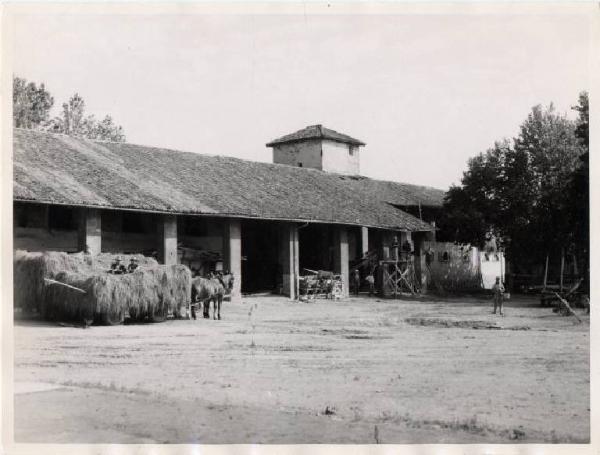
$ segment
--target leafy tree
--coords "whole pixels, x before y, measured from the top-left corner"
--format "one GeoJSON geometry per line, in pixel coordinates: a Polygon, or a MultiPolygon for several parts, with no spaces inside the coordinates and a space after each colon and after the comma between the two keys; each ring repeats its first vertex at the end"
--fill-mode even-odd
{"type": "Polygon", "coordinates": [[[46,129],[53,132],[61,133],[79,137],[83,137],[94,140],[101,140],[121,142],[125,141],[125,135],[122,127],[115,124],[111,116],[107,115],[103,120],[97,121],[93,115],[85,116],[85,102],[79,94],[76,93],[70,98],[68,103],[63,103],[62,117],[56,117],[46,124],[46,129]]]}
{"type": "Polygon", "coordinates": [[[589,150],[589,97],[587,92],[584,91],[579,94],[579,104],[571,108],[579,112],[579,116],[576,122],[576,126],[575,133],[581,144],[588,152],[589,150]]]}
{"type": "Polygon", "coordinates": [[[507,142],[495,143],[495,147],[468,160],[468,169],[463,175],[461,186],[452,186],[445,197],[444,212],[444,217],[441,221],[440,228],[442,232],[441,237],[453,241],[468,243],[483,244],[487,233],[495,231],[498,224],[498,204],[501,204],[501,194],[499,190],[502,186],[504,156],[503,151],[507,142]]]}
{"type": "Polygon", "coordinates": [[[533,231],[535,230],[534,219],[536,191],[534,183],[534,174],[531,164],[531,159],[527,152],[521,149],[507,148],[505,154],[504,179],[502,183],[502,203],[498,219],[498,230],[502,236],[507,253],[513,263],[528,264],[531,257],[528,252],[536,247],[530,243],[533,231]]]}
{"type": "Polygon", "coordinates": [[[13,124],[15,127],[32,129],[38,127],[48,119],[50,110],[54,103],[54,99],[46,89],[43,83],[38,86],[33,82],[29,82],[25,79],[13,75],[13,124]]]}
{"type": "Polygon", "coordinates": [[[583,268],[584,275],[587,279],[586,285],[589,286],[589,251],[590,247],[589,212],[590,207],[589,202],[589,104],[587,92],[582,92],[579,96],[579,105],[572,108],[580,113],[576,123],[575,133],[583,150],[577,167],[570,180],[568,189],[569,207],[570,211],[569,218],[572,222],[571,229],[572,235],[573,251],[583,268]]]}
{"type": "MultiPolygon", "coordinates": [[[[558,115],[551,104],[548,110],[536,105],[521,127],[519,136],[514,140],[515,151],[527,157],[528,163],[528,171],[526,177],[531,180],[525,183],[528,187],[528,195],[531,199],[528,214],[531,219],[528,238],[522,239],[527,243],[519,246],[522,250],[518,251],[515,244],[510,253],[516,259],[520,254],[541,262],[547,253],[556,255],[563,248],[568,248],[572,242],[570,213],[569,206],[571,202],[568,193],[569,182],[573,173],[577,167],[582,150],[575,133],[575,124],[563,115],[558,115]],[[528,244],[529,248],[523,250],[528,244]]],[[[509,224],[507,234],[514,238],[513,225],[509,224]]]]}
{"type": "Polygon", "coordinates": [[[126,138],[122,126],[115,124],[111,116],[107,115],[100,121],[96,121],[93,116],[89,116],[87,119],[90,123],[90,127],[87,136],[92,139],[105,140],[116,142],[124,142],[126,138]]]}
{"type": "Polygon", "coordinates": [[[581,206],[577,215],[574,211],[574,194],[581,194],[585,185],[578,176],[577,185],[574,180],[576,174],[580,169],[580,157],[584,151],[587,116],[587,97],[580,96],[580,103],[577,109],[581,113],[578,122],[573,122],[556,112],[552,105],[546,108],[535,106],[521,126],[518,137],[497,143],[487,152],[469,160],[467,170],[463,175],[460,186],[452,187],[446,195],[443,218],[440,222],[440,238],[483,245],[486,233],[491,232],[498,236],[506,249],[508,258],[514,266],[523,268],[542,263],[547,253],[555,254],[563,248],[568,249],[581,239],[581,235],[576,235],[577,217],[588,209],[581,206]]]}
{"type": "Polygon", "coordinates": [[[84,116],[85,107],[85,103],[83,99],[79,94],[75,93],[75,95],[71,97],[68,103],[63,103],[62,117],[56,117],[49,122],[46,126],[47,129],[54,132],[77,136],[82,135],[86,128],[84,116]]]}
{"type": "Polygon", "coordinates": [[[62,115],[49,119],[50,111],[54,103],[54,99],[46,89],[43,83],[38,86],[34,83],[14,75],[13,80],[13,126],[30,129],[43,129],[47,131],[66,134],[79,137],[85,137],[90,139],[122,142],[126,140],[122,126],[116,124],[109,114],[99,121],[92,115],[85,116],[85,100],[76,92],[67,103],[62,104],[62,115]]]}

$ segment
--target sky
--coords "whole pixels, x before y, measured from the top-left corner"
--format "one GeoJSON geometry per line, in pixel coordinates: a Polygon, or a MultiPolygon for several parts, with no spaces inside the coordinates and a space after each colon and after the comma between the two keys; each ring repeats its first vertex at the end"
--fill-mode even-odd
{"type": "Polygon", "coordinates": [[[84,97],[88,113],[101,117],[109,113],[124,128],[128,142],[207,154],[231,156],[270,163],[272,154],[266,142],[316,123],[360,139],[367,144],[361,151],[361,174],[375,178],[446,188],[459,182],[468,159],[492,146],[495,141],[518,134],[518,128],[533,105],[553,102],[558,111],[575,118],[570,109],[577,101],[578,92],[589,89],[589,19],[582,15],[503,14],[473,15],[404,14],[390,15],[211,15],[21,14],[14,19],[13,73],[34,82],[44,82],[55,99],[55,113],[75,91],[84,97]]]}

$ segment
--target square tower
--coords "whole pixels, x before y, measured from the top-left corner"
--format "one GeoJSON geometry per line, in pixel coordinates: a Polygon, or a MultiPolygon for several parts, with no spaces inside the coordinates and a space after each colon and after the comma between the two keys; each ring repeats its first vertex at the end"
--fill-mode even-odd
{"type": "Polygon", "coordinates": [[[359,147],[366,145],[361,141],[346,135],[319,125],[312,125],[293,133],[284,136],[265,144],[273,149],[273,162],[277,164],[284,164],[294,166],[314,168],[325,171],[347,175],[360,175],[360,164],[359,147]]]}

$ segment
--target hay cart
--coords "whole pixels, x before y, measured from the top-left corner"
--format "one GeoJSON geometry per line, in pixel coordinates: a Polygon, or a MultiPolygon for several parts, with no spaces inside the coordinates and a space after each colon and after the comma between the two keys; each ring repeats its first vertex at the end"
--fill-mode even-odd
{"type": "Polygon", "coordinates": [[[340,275],[329,271],[317,271],[308,269],[304,269],[307,273],[299,277],[299,292],[301,300],[309,300],[319,298],[327,298],[338,299],[342,296],[343,290],[343,283],[340,275]]]}

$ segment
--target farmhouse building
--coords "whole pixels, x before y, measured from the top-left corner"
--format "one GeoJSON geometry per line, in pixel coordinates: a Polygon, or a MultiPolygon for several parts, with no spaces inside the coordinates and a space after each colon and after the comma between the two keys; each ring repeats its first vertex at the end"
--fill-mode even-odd
{"type": "Polygon", "coordinates": [[[13,132],[14,154],[14,248],[32,251],[75,251],[155,254],[165,264],[184,263],[200,273],[219,268],[230,270],[238,277],[233,293],[234,298],[245,292],[277,290],[293,298],[297,297],[298,277],[303,269],[334,270],[348,283],[350,265],[369,251],[377,251],[383,258],[390,254],[389,246],[394,238],[413,244],[415,271],[419,277],[423,258],[422,243],[431,239],[434,228],[418,216],[416,209],[432,214],[442,206],[443,192],[437,189],[367,178],[359,175],[359,149],[365,143],[316,124],[268,143],[273,149],[274,163],[252,162],[230,157],[184,152],[124,143],[98,142],[62,135],[16,128],[13,132]]]}

